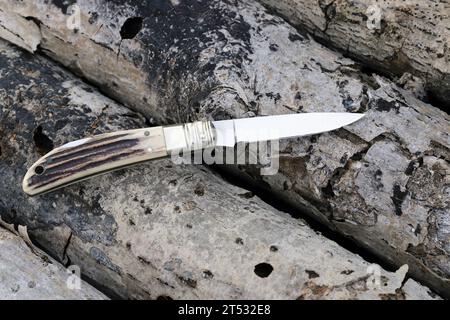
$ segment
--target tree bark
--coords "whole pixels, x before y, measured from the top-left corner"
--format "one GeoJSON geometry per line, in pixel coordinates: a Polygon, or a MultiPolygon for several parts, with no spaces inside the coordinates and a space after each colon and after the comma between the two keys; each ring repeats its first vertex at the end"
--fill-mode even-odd
{"type": "Polygon", "coordinates": [[[108,298],[82,280],[79,280],[79,288],[77,280],[73,281],[68,277],[73,275],[67,271],[63,266],[53,259],[39,252],[36,252],[37,248],[30,248],[27,244],[19,235],[0,226],[0,299],[5,300],[48,300],[63,299],[80,300],[89,299],[102,300],[108,298]]]}
{"type": "Polygon", "coordinates": [[[21,190],[21,180],[27,168],[43,153],[55,146],[90,134],[146,126],[143,117],[110,100],[47,60],[17,50],[1,42],[0,53],[1,76],[0,83],[0,100],[4,104],[0,110],[0,171],[3,181],[0,187],[0,215],[8,222],[26,224],[33,239],[61,261],[79,266],[84,274],[106,292],[122,298],[175,298],[268,299],[272,298],[331,299],[391,299],[438,298],[430,290],[409,279],[405,281],[406,265],[393,274],[371,264],[312,230],[302,221],[274,209],[246,190],[227,184],[207,168],[193,165],[174,165],[171,160],[161,160],[109,174],[34,198],[27,197],[21,190]]]}
{"type": "Polygon", "coordinates": [[[346,1],[324,0],[258,0],[263,4],[281,14],[291,23],[310,33],[321,42],[339,50],[368,66],[389,75],[399,76],[402,85],[408,87],[412,85],[411,89],[416,90],[419,96],[427,95],[427,90],[438,105],[450,107],[450,2],[434,0],[430,1],[411,0],[407,1],[386,0],[374,2],[368,0],[346,1]],[[421,78],[421,84],[418,88],[408,80],[408,75],[401,78],[405,73],[412,74],[421,78]]]}
{"type": "Polygon", "coordinates": [[[354,62],[300,34],[283,20],[268,13],[262,6],[250,1],[182,1],[175,3],[126,1],[121,5],[102,2],[76,1],[81,23],[74,29],[67,28],[68,8],[41,0],[30,3],[4,2],[1,6],[24,17],[33,17],[41,29],[41,51],[96,84],[102,91],[151,119],[153,123],[177,123],[200,119],[220,119],[293,112],[342,111],[367,113],[363,120],[344,129],[310,138],[288,140],[282,143],[279,174],[263,177],[252,166],[241,166],[241,170],[259,184],[265,184],[275,194],[286,199],[312,216],[397,266],[408,263],[412,275],[446,296],[450,296],[450,226],[448,222],[449,200],[449,115],[420,101],[385,78],[367,74],[354,62]]]}

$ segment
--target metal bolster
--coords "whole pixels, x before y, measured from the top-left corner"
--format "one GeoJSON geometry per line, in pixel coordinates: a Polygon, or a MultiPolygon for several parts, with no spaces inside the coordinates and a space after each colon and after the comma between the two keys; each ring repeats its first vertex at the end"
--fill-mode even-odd
{"type": "Polygon", "coordinates": [[[190,151],[197,150],[213,146],[215,145],[216,135],[214,127],[210,121],[197,121],[195,122],[172,126],[163,127],[166,144],[166,148],[168,152],[184,150],[190,151]]]}

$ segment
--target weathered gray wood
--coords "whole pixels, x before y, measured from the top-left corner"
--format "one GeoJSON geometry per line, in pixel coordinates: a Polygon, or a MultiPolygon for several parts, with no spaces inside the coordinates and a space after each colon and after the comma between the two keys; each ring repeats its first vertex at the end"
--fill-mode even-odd
{"type": "Polygon", "coordinates": [[[289,22],[307,31],[323,43],[338,49],[369,66],[388,74],[398,76],[400,83],[416,92],[420,97],[427,93],[423,90],[429,90],[436,103],[450,108],[450,2],[438,0],[425,1],[417,0],[409,0],[405,1],[391,0],[374,1],[370,0],[345,1],[325,0],[258,0],[283,15],[289,22]],[[420,77],[422,85],[417,86],[406,73],[420,77]]]}
{"type": "Polygon", "coordinates": [[[17,14],[10,12],[5,12],[0,8],[0,37],[6,40],[14,43],[20,47],[30,52],[34,52],[39,44],[41,40],[40,31],[39,27],[32,21],[30,21],[17,14]]]}
{"type": "Polygon", "coordinates": [[[71,279],[68,277],[76,277],[55,260],[47,256],[36,253],[36,248],[31,249],[20,236],[0,226],[0,300],[43,300],[66,299],[78,300],[91,299],[99,300],[107,299],[107,297],[82,280],[71,279]]]}
{"type": "Polygon", "coordinates": [[[249,1],[228,3],[224,1],[162,3],[127,1],[122,6],[78,0],[81,25],[75,30],[67,28],[66,6],[40,1],[29,3],[3,2],[2,7],[38,19],[43,40],[40,45],[44,52],[98,85],[104,92],[159,122],[180,122],[203,118],[223,118],[305,111],[358,111],[367,113],[366,119],[349,128],[317,137],[286,142],[282,150],[280,174],[260,177],[245,167],[259,183],[263,180],[273,189],[326,224],[348,236],[375,253],[399,266],[408,262],[412,274],[448,296],[450,292],[449,269],[448,175],[449,119],[448,115],[418,100],[386,79],[362,73],[355,63],[303,36],[282,20],[267,13],[261,6],[249,1]],[[140,16],[143,20],[142,29],[135,35],[123,31],[132,31],[126,19],[140,16]]]}
{"type": "Polygon", "coordinates": [[[21,179],[27,168],[44,152],[52,147],[91,134],[145,126],[143,118],[101,95],[92,88],[75,79],[55,65],[37,56],[33,57],[1,43],[0,58],[2,73],[0,80],[0,144],[2,152],[0,159],[0,214],[5,220],[26,225],[36,241],[59,259],[79,266],[84,274],[112,294],[126,298],[221,298],[386,299],[437,298],[430,290],[411,280],[406,282],[412,290],[403,290],[403,281],[408,267],[404,266],[394,273],[379,269],[312,230],[306,224],[272,208],[245,190],[227,184],[207,168],[191,165],[175,165],[169,160],[159,160],[110,174],[41,196],[30,198],[21,191],[21,179]]]}
{"type": "Polygon", "coordinates": [[[353,239],[381,257],[399,266],[408,262],[412,274],[445,295],[450,295],[448,195],[448,181],[449,115],[422,102],[384,78],[363,73],[355,63],[303,36],[284,21],[267,13],[260,5],[250,1],[223,1],[162,3],[126,1],[121,6],[80,0],[73,3],[78,5],[81,24],[75,29],[67,28],[66,6],[38,1],[26,4],[7,1],[0,5],[23,16],[32,16],[39,24],[42,36],[41,48],[43,52],[95,83],[106,93],[160,123],[179,122],[205,118],[216,119],[291,112],[332,111],[359,111],[367,114],[364,120],[346,129],[316,137],[285,142],[282,148],[280,174],[261,177],[251,167],[243,167],[259,184],[264,181],[276,192],[324,223],[353,239]],[[133,31],[126,19],[142,17],[142,28],[133,31]]]}

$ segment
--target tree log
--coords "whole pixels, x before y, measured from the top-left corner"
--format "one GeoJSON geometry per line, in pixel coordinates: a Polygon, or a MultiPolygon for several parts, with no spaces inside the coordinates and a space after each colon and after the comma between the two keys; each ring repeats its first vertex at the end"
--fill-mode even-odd
{"type": "Polygon", "coordinates": [[[72,283],[69,277],[73,275],[56,261],[48,256],[36,253],[36,248],[30,248],[23,239],[13,232],[6,229],[0,226],[0,300],[7,300],[15,299],[20,300],[44,300],[67,299],[77,300],[92,299],[99,300],[108,298],[101,293],[82,280],[75,279],[72,283]]]}
{"type": "Polygon", "coordinates": [[[24,17],[33,17],[40,27],[42,39],[40,46],[43,52],[91,81],[106,93],[158,123],[171,123],[207,118],[219,119],[292,112],[337,111],[366,112],[365,120],[344,129],[306,139],[289,140],[282,145],[279,175],[262,176],[250,166],[240,167],[260,184],[264,183],[274,191],[330,227],[350,237],[363,246],[395,265],[409,264],[411,274],[445,295],[450,297],[450,225],[448,221],[449,149],[449,115],[422,102],[383,77],[363,73],[357,64],[303,36],[283,20],[273,16],[257,3],[237,1],[157,2],[125,1],[123,5],[77,0],[80,17],[78,28],[67,28],[67,7],[41,0],[30,3],[4,2],[1,6],[24,17]]]}
{"type": "Polygon", "coordinates": [[[289,22],[310,33],[321,42],[339,50],[370,67],[389,75],[399,76],[401,84],[407,87],[411,84],[403,74],[407,73],[420,77],[424,88],[420,86],[418,94],[422,96],[429,94],[440,105],[450,107],[450,2],[435,0],[430,1],[412,0],[405,1],[385,0],[375,2],[368,0],[346,1],[324,0],[258,0],[263,4],[283,15],[289,22]]]}
{"type": "Polygon", "coordinates": [[[81,82],[49,61],[17,50],[2,43],[0,54],[2,73],[0,80],[0,100],[3,104],[0,113],[0,171],[3,181],[0,187],[0,213],[5,221],[26,224],[33,239],[61,261],[79,266],[84,274],[111,295],[126,298],[230,298],[370,299],[391,299],[438,298],[431,291],[410,279],[404,282],[407,265],[392,273],[373,265],[315,232],[302,221],[276,210],[245,190],[228,184],[206,167],[191,165],[175,165],[168,158],[109,174],[34,198],[27,197],[21,190],[21,179],[26,170],[41,154],[58,145],[90,134],[146,126],[143,118],[98,93],[95,89],[81,82]]]}

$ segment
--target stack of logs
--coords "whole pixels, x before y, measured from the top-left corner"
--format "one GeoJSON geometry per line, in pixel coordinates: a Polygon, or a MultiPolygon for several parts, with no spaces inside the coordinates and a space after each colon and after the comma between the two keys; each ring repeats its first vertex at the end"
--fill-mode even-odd
{"type": "Polygon", "coordinates": [[[370,1],[315,1],[309,0],[257,1],[201,0],[109,2],[105,0],[31,1],[3,0],[0,9],[0,51],[0,216],[9,230],[0,229],[0,298],[125,298],[148,299],[166,298],[279,299],[436,299],[450,297],[450,118],[444,109],[450,97],[450,49],[448,23],[450,8],[443,1],[430,1],[432,12],[406,2],[400,6],[382,0],[380,28],[367,27],[370,1]],[[213,120],[302,112],[365,112],[366,118],[344,129],[306,138],[290,139],[280,142],[279,172],[274,175],[261,175],[258,165],[229,166],[177,165],[167,158],[115,172],[37,197],[28,197],[21,191],[21,180],[29,165],[54,147],[85,136],[117,130],[206,119],[213,120]],[[82,283],[83,290],[67,291],[65,266],[77,265],[90,284],[82,283]],[[26,246],[15,230],[26,225],[30,237],[46,254],[26,246]],[[12,275],[17,263],[23,264],[23,274],[12,275]],[[223,179],[231,175],[241,183],[239,187],[223,179]]]}

